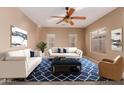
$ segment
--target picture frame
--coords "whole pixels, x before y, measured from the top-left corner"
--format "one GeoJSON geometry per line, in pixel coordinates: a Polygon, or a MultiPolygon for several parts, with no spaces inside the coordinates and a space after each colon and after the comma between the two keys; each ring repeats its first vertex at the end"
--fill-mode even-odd
{"type": "Polygon", "coordinates": [[[15,47],[27,47],[27,42],[28,36],[26,35],[28,35],[27,31],[24,30],[15,26],[11,25],[10,29],[11,27],[11,38],[10,43],[11,41],[10,45],[12,48],[15,47]]]}
{"type": "Polygon", "coordinates": [[[111,45],[112,51],[116,51],[121,52],[123,51],[123,32],[122,28],[116,28],[118,29],[113,29],[111,32],[111,45]]]}

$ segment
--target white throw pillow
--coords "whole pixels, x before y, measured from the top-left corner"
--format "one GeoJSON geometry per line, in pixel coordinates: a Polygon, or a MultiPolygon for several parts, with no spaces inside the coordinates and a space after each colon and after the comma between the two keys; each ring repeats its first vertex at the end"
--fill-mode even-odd
{"type": "Polygon", "coordinates": [[[59,48],[54,47],[53,49],[52,47],[52,52],[55,53],[57,53],[58,49],[59,48]]]}
{"type": "Polygon", "coordinates": [[[58,48],[61,50],[60,53],[63,53],[63,48],[58,48]]]}

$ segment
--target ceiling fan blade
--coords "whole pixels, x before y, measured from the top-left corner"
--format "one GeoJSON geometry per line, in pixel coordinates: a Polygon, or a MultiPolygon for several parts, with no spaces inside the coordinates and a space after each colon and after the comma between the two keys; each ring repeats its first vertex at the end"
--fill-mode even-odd
{"type": "Polygon", "coordinates": [[[59,18],[63,18],[65,17],[59,16],[52,16],[50,17],[59,18]]]}
{"type": "Polygon", "coordinates": [[[82,16],[73,16],[75,17],[71,17],[71,19],[86,19],[86,17],[82,16]]]}
{"type": "Polygon", "coordinates": [[[70,25],[74,25],[74,22],[71,20],[69,21],[70,25]]]}
{"type": "Polygon", "coordinates": [[[73,8],[69,8],[67,12],[67,16],[69,16],[69,17],[74,13],[75,9],[73,8]]]}
{"type": "Polygon", "coordinates": [[[63,19],[58,22],[55,24],[58,24],[64,21],[63,19]]]}

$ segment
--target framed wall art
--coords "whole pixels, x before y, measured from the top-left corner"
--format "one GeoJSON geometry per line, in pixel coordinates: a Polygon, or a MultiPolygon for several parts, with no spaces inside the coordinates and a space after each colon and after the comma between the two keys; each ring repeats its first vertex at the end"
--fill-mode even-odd
{"type": "Polygon", "coordinates": [[[122,38],[122,28],[117,28],[119,29],[115,29],[111,31],[111,35],[112,45],[111,46],[112,50],[121,52],[123,48],[123,47],[122,43],[123,45],[122,38]]]}
{"type": "Polygon", "coordinates": [[[14,26],[11,26],[11,47],[27,47],[27,31],[26,31],[14,26]]]}

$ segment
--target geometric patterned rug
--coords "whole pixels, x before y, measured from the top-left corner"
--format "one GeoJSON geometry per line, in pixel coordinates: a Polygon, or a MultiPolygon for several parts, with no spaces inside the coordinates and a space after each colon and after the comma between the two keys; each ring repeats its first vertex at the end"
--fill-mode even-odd
{"type": "Polygon", "coordinates": [[[100,80],[100,77],[98,73],[99,73],[98,66],[95,64],[90,60],[86,58],[82,58],[78,61],[80,62],[82,66],[81,72],[80,74],[76,74],[62,75],[64,74],[53,75],[51,72],[51,61],[48,59],[43,59],[42,61],[34,70],[26,79],[26,81],[96,81],[100,80]]]}

